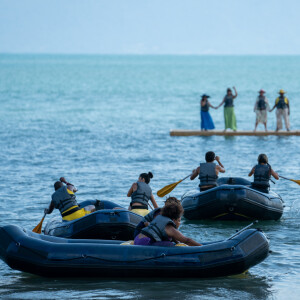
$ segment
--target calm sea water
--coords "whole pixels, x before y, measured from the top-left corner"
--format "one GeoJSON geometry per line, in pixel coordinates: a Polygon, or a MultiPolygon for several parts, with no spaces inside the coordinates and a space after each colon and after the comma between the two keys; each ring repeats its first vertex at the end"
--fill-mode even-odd
{"type": "MultiPolygon", "coordinates": [[[[239,129],[250,130],[254,129],[255,115],[252,109],[260,88],[266,90],[269,101],[273,104],[279,89],[285,89],[291,104],[291,129],[300,129],[300,57],[229,56],[87,56],[8,55],[0,55],[0,224],[16,224],[31,230],[39,222],[53,192],[53,184],[60,176],[64,176],[78,187],[77,199],[81,201],[89,199],[113,200],[125,206],[130,202],[126,195],[129,188],[141,172],[153,171],[154,177],[150,183],[154,192],[166,185],[184,177],[203,160],[206,151],[213,150],[220,156],[229,176],[245,177],[256,162],[258,154],[264,152],[269,156],[270,163],[281,175],[300,180],[299,137],[237,137],[233,138],[215,137],[169,137],[169,129],[198,129],[200,125],[199,114],[199,96],[203,93],[210,94],[213,106],[220,103],[228,87],[236,86],[239,95],[235,107],[239,129]]],[[[154,299],[158,298],[187,299],[216,299],[220,298],[243,299],[299,299],[300,287],[300,252],[299,247],[300,211],[299,186],[292,182],[281,180],[271,188],[283,196],[286,206],[281,221],[260,222],[259,226],[270,237],[272,254],[262,263],[251,269],[248,275],[205,280],[195,279],[130,279],[125,278],[89,279],[45,279],[12,270],[0,260],[0,298],[13,299],[54,299],[65,298],[82,299],[86,298],[97,299],[154,299]]],[[[181,228],[182,232],[200,241],[211,241],[228,237],[237,229],[244,227],[248,222],[189,222],[184,220],[181,228]]],[[[179,197],[186,191],[195,187],[198,183],[187,180],[179,185],[170,195],[179,197]]],[[[223,129],[223,109],[210,111],[218,129],[223,129]]],[[[269,114],[269,129],[275,129],[275,112],[269,114]]],[[[48,219],[59,213],[55,212],[48,219]]]]}

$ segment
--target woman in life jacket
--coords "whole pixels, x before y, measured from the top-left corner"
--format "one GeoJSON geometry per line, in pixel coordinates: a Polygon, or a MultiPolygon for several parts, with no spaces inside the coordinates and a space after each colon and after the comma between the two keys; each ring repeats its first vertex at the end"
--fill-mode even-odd
{"type": "Polygon", "coordinates": [[[200,112],[201,122],[200,127],[201,125],[201,130],[211,130],[215,129],[215,127],[213,121],[209,112],[209,109],[210,107],[216,109],[216,107],[212,106],[210,102],[209,103],[208,98],[210,98],[210,96],[204,94],[201,96],[200,107],[200,112]]]}
{"type": "Polygon", "coordinates": [[[183,213],[183,209],[180,203],[173,202],[165,205],[162,209],[161,214],[157,215],[149,225],[141,230],[141,232],[134,240],[134,245],[155,246],[162,246],[171,247],[176,245],[174,244],[180,242],[191,246],[201,246],[201,244],[197,242],[192,239],[185,236],[178,230],[181,221],[181,217],[183,213]]]}
{"type": "Polygon", "coordinates": [[[260,154],[258,157],[258,164],[252,168],[252,169],[248,175],[248,176],[252,176],[254,173],[254,180],[251,185],[252,188],[255,189],[264,193],[268,193],[270,188],[269,180],[270,180],[272,175],[276,180],[280,180],[278,175],[272,168],[269,164],[268,162],[268,158],[266,154],[260,154]]]}
{"type": "Polygon", "coordinates": [[[225,173],[225,169],[221,162],[220,161],[220,157],[215,155],[215,153],[211,151],[210,151],[205,154],[205,157],[206,163],[200,163],[200,166],[193,170],[192,174],[190,177],[191,180],[194,180],[198,175],[198,177],[200,181],[199,188],[200,186],[200,191],[205,191],[209,189],[213,188],[217,186],[217,181],[219,172],[224,173],[225,173]],[[217,164],[213,162],[216,161],[219,163],[217,164]]]}
{"type": "Polygon", "coordinates": [[[255,128],[254,130],[255,132],[259,123],[263,123],[265,128],[265,131],[267,131],[267,111],[271,110],[270,109],[269,105],[268,100],[265,96],[265,91],[261,89],[259,92],[259,95],[256,100],[254,108],[254,112],[256,113],[256,119],[255,128]]]}
{"type": "Polygon", "coordinates": [[[224,131],[229,128],[236,132],[237,129],[235,112],[234,111],[234,100],[238,95],[235,87],[233,87],[235,94],[233,95],[232,91],[229,87],[227,90],[227,92],[225,96],[222,101],[217,107],[218,108],[224,104],[224,115],[225,127],[224,131]]]}
{"type": "Polygon", "coordinates": [[[144,173],[140,174],[140,175],[137,182],[133,183],[129,190],[127,194],[127,197],[131,197],[131,201],[130,205],[128,209],[135,213],[136,213],[143,216],[147,215],[150,211],[148,209],[148,202],[151,201],[154,207],[154,208],[158,208],[158,206],[152,193],[151,187],[149,186],[150,180],[153,176],[154,175],[150,172],[146,173],[144,173]]]}
{"type": "Polygon", "coordinates": [[[77,190],[73,184],[67,182],[63,176],[59,179],[61,180],[54,183],[54,188],[55,192],[52,195],[52,199],[49,207],[44,210],[44,214],[50,214],[53,212],[54,208],[59,209],[60,212],[64,221],[69,221],[77,219],[82,217],[90,213],[95,211],[95,207],[89,207],[90,210],[85,210],[85,208],[80,208],[77,203],[75,193],[77,190]]]}
{"type": "MultiPolygon", "coordinates": [[[[146,227],[153,221],[155,217],[161,214],[162,208],[156,208],[153,210],[145,216],[144,217],[140,223],[137,226],[134,233],[134,238],[140,233],[142,229],[146,227]]],[[[165,204],[166,205],[172,203],[174,203],[181,204],[180,200],[174,197],[170,197],[166,199],[165,204]]]]}

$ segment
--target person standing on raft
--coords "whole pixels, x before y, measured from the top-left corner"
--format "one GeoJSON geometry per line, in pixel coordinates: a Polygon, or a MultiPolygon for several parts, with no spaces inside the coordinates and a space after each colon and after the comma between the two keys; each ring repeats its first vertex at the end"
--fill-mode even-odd
{"type": "Polygon", "coordinates": [[[85,210],[84,208],[80,208],[76,200],[75,192],[77,192],[77,190],[73,184],[67,182],[63,176],[59,179],[61,180],[54,183],[54,187],[55,191],[52,195],[52,200],[48,208],[47,207],[44,211],[45,214],[50,214],[53,212],[54,208],[59,209],[60,212],[64,221],[69,221],[77,219],[82,217],[90,213],[95,211],[95,207],[90,211],[85,210]]]}
{"type": "Polygon", "coordinates": [[[209,103],[208,98],[210,98],[210,96],[204,94],[201,96],[200,107],[200,112],[201,122],[200,127],[201,125],[201,130],[211,130],[215,129],[215,127],[213,121],[209,112],[209,109],[210,107],[216,109],[216,107],[212,106],[210,102],[209,103]]]}
{"type": "Polygon", "coordinates": [[[128,192],[127,197],[131,197],[131,201],[130,205],[128,209],[138,214],[143,216],[147,215],[150,211],[148,209],[148,202],[151,201],[154,207],[154,208],[158,208],[158,206],[152,193],[151,187],[149,186],[150,180],[153,176],[154,175],[150,172],[146,173],[144,173],[140,174],[140,175],[137,182],[133,183],[128,192]]]}
{"type": "Polygon", "coordinates": [[[215,155],[215,153],[211,151],[210,151],[206,153],[205,157],[206,163],[200,163],[200,166],[193,170],[192,174],[190,177],[191,180],[193,180],[199,175],[200,182],[199,187],[200,187],[200,191],[204,191],[208,190],[217,186],[217,181],[219,172],[224,173],[225,173],[225,169],[221,162],[220,161],[220,157],[215,155]],[[214,161],[218,161],[218,165],[215,164],[214,161]]]}
{"type": "Polygon", "coordinates": [[[262,192],[265,193],[269,193],[270,186],[269,182],[272,175],[277,181],[279,178],[278,174],[272,169],[268,162],[268,158],[266,154],[260,154],[258,157],[258,164],[252,168],[252,169],[248,175],[250,178],[254,173],[254,180],[251,185],[252,188],[262,192]]]}
{"type": "Polygon", "coordinates": [[[281,89],[279,92],[279,96],[280,95],[275,101],[275,104],[271,110],[269,111],[272,112],[276,106],[276,109],[277,107],[276,114],[277,124],[276,131],[278,131],[282,129],[282,118],[284,119],[285,125],[287,131],[290,131],[290,125],[289,120],[290,110],[289,99],[284,96],[285,92],[285,91],[281,89]]]}
{"type": "Polygon", "coordinates": [[[234,100],[238,95],[235,87],[233,87],[235,94],[233,95],[232,91],[229,87],[227,90],[227,93],[224,98],[222,102],[216,107],[218,108],[224,104],[224,115],[225,127],[224,131],[229,128],[236,132],[237,129],[235,112],[234,111],[234,100]]]}
{"type": "Polygon", "coordinates": [[[271,110],[270,109],[269,105],[268,100],[265,96],[265,91],[261,89],[259,92],[259,96],[258,96],[254,107],[254,111],[256,114],[256,119],[255,128],[254,130],[255,132],[259,123],[263,123],[265,128],[265,131],[267,131],[267,111],[271,110]]]}
{"type": "Polygon", "coordinates": [[[141,232],[135,237],[134,241],[134,245],[152,246],[156,246],[173,247],[178,242],[184,243],[189,246],[201,246],[203,245],[183,235],[178,229],[180,225],[182,215],[184,211],[180,203],[173,202],[165,205],[162,209],[161,214],[157,215],[149,225],[141,230],[141,232]]]}

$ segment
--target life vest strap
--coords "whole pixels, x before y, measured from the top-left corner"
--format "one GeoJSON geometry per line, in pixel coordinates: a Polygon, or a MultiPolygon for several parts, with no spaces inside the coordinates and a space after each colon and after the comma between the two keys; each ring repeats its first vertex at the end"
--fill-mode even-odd
{"type": "Polygon", "coordinates": [[[61,212],[62,217],[65,217],[79,210],[80,208],[77,206],[73,208],[66,211],[62,213],[61,212]]]}

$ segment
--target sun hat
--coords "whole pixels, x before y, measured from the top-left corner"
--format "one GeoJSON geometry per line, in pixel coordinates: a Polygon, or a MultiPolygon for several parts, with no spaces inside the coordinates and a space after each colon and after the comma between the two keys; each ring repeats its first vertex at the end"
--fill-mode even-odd
{"type": "Polygon", "coordinates": [[[279,94],[284,94],[285,92],[282,88],[279,92],[279,94]]]}
{"type": "Polygon", "coordinates": [[[264,93],[266,92],[262,89],[258,92],[260,93],[264,93]]]}

